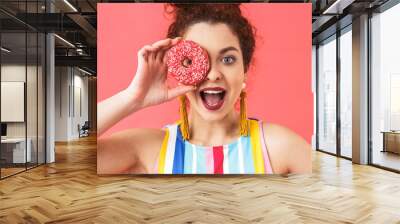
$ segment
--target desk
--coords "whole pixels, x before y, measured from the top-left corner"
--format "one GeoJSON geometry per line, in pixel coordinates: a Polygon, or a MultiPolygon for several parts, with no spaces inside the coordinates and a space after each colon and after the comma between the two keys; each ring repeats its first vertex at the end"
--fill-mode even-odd
{"type": "Polygon", "coordinates": [[[381,152],[390,152],[400,154],[400,133],[399,131],[395,132],[389,131],[384,131],[380,133],[383,133],[383,151],[381,152]]]}
{"type": "Polygon", "coordinates": [[[20,163],[31,162],[31,146],[32,142],[30,138],[27,138],[27,142],[26,153],[25,155],[25,138],[7,138],[5,139],[1,139],[1,159],[5,159],[6,163],[20,163]]]}

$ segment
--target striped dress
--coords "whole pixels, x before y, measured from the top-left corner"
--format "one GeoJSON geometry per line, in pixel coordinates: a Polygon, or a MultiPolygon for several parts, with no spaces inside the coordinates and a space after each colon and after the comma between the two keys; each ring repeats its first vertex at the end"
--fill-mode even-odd
{"type": "Polygon", "coordinates": [[[272,170],[263,135],[262,122],[254,119],[249,119],[250,131],[249,136],[242,136],[229,144],[209,147],[201,146],[196,145],[184,140],[180,131],[179,124],[168,125],[156,165],[153,173],[162,174],[272,174],[272,170]]]}

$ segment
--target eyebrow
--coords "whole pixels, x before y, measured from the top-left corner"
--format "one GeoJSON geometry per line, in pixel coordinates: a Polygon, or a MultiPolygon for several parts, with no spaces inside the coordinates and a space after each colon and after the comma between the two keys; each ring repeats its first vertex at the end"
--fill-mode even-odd
{"type": "Polygon", "coordinates": [[[231,46],[221,49],[219,53],[222,54],[223,54],[229,51],[233,50],[238,52],[240,51],[236,48],[232,46],[231,46]]]}

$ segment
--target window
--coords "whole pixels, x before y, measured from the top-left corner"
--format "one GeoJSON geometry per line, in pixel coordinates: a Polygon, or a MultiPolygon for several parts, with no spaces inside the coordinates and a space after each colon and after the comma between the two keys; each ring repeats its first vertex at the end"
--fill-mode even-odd
{"type": "Polygon", "coordinates": [[[371,97],[371,135],[372,145],[371,160],[373,164],[397,170],[400,170],[400,76],[400,66],[398,54],[400,51],[400,32],[398,32],[398,24],[400,20],[400,3],[379,14],[374,14],[371,20],[371,97]]]}
{"type": "Polygon", "coordinates": [[[345,157],[352,158],[352,34],[351,25],[341,31],[340,42],[340,145],[340,154],[345,157]]]}
{"type": "Polygon", "coordinates": [[[324,151],[332,153],[336,153],[336,37],[335,35],[319,45],[318,50],[318,103],[318,149],[324,151]]]}
{"type": "MultiPolygon", "coordinates": [[[[6,100],[2,100],[0,107],[1,114],[5,115],[1,118],[2,132],[2,138],[0,146],[0,178],[4,178],[11,175],[18,173],[45,163],[45,60],[46,56],[45,49],[45,34],[34,28],[17,21],[12,17],[0,11],[0,16],[3,20],[9,22],[1,24],[0,35],[1,55],[0,60],[0,82],[1,98],[6,100]],[[16,99],[14,102],[9,99],[16,99]]],[[[22,2],[0,1],[0,6],[9,6],[14,9],[21,15],[25,13],[44,13],[41,7],[46,2],[42,1],[22,2]]]]}

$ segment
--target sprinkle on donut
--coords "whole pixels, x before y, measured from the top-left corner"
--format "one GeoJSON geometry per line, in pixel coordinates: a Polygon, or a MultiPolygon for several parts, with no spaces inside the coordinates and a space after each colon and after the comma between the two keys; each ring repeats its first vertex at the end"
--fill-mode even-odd
{"type": "Polygon", "coordinates": [[[168,75],[173,77],[182,84],[187,85],[196,85],[202,82],[206,77],[210,67],[208,57],[207,51],[200,46],[194,42],[189,40],[182,40],[176,45],[169,49],[167,53],[167,59],[168,75]]]}

